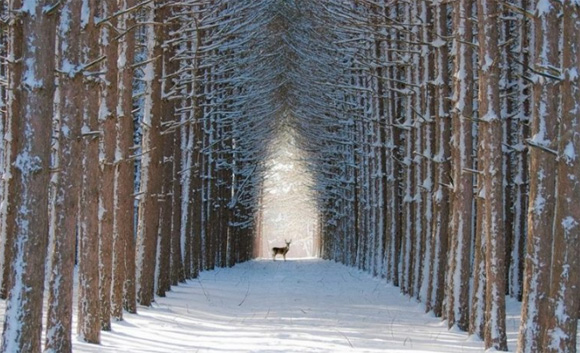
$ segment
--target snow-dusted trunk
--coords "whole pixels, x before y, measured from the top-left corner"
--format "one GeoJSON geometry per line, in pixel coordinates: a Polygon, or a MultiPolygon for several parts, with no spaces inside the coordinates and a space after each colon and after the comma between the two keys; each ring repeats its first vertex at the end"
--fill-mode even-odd
{"type": "Polygon", "coordinates": [[[100,343],[99,264],[99,235],[98,231],[99,223],[99,141],[100,137],[98,117],[99,107],[99,83],[94,73],[100,71],[98,42],[99,38],[98,28],[95,22],[96,16],[97,0],[82,0],[81,5],[81,36],[83,72],[83,101],[81,115],[83,120],[81,129],[82,139],[82,177],[80,201],[79,250],[78,268],[79,276],[78,322],[77,330],[81,340],[91,343],[100,343]]]}
{"type": "MultiPolygon", "coordinates": [[[[529,191],[528,236],[526,247],[525,272],[522,311],[522,318],[518,340],[518,351],[526,353],[545,351],[542,341],[549,314],[547,310],[552,262],[556,172],[557,167],[556,156],[549,152],[557,149],[557,127],[559,84],[557,80],[549,78],[537,73],[533,78],[531,137],[528,141],[530,161],[529,172],[529,191]]],[[[534,51],[535,55],[534,68],[540,72],[559,65],[559,48],[560,6],[558,2],[540,0],[536,3],[535,34],[534,51]]]]}
{"type": "Polygon", "coordinates": [[[432,256],[432,264],[430,280],[431,304],[435,316],[442,316],[444,299],[449,237],[449,196],[450,174],[451,169],[449,161],[450,153],[449,143],[451,135],[451,127],[449,115],[449,99],[448,49],[447,42],[443,39],[447,38],[447,4],[436,1],[433,16],[435,37],[432,44],[435,48],[435,76],[433,82],[434,86],[435,122],[435,154],[433,158],[435,163],[433,195],[432,256]]]}
{"type": "MultiPolygon", "coordinates": [[[[116,126],[117,82],[118,73],[117,68],[117,42],[113,39],[115,33],[108,25],[100,27],[100,36],[99,40],[101,55],[106,57],[104,68],[105,74],[101,82],[101,91],[99,115],[99,128],[101,132],[101,137],[99,149],[100,174],[99,197],[99,254],[100,282],[101,328],[106,331],[111,331],[111,295],[113,243],[114,187],[116,126]]],[[[102,0],[98,5],[100,9],[99,18],[107,18],[118,11],[117,0],[102,0]]],[[[112,18],[109,23],[114,27],[117,23],[116,18],[112,18]]]]}
{"type": "MultiPolygon", "coordinates": [[[[532,39],[528,36],[530,19],[522,15],[518,19],[517,33],[514,40],[513,54],[522,65],[516,64],[512,71],[514,91],[510,96],[512,101],[510,134],[508,142],[511,150],[511,160],[512,206],[511,210],[512,218],[512,233],[513,239],[511,243],[511,260],[508,279],[510,296],[522,300],[522,291],[524,260],[524,252],[526,236],[527,190],[528,171],[527,160],[527,149],[525,145],[525,140],[527,136],[527,125],[530,114],[530,96],[528,92],[529,84],[524,77],[525,71],[524,67],[529,65],[529,46],[532,39]]],[[[530,0],[517,0],[514,5],[524,8],[529,4],[530,0]]]]}
{"type": "Polygon", "coordinates": [[[51,144],[55,61],[55,42],[57,10],[46,11],[53,3],[44,0],[22,2],[14,0],[9,3],[10,14],[8,52],[11,59],[10,68],[8,106],[10,129],[6,131],[6,140],[11,143],[14,153],[9,160],[11,167],[7,192],[10,202],[7,223],[13,226],[6,230],[15,236],[13,244],[7,243],[11,248],[13,259],[9,274],[9,291],[5,314],[1,351],[6,353],[13,352],[41,352],[42,309],[48,225],[48,187],[50,176],[50,148],[51,144]]]}
{"type": "Polygon", "coordinates": [[[507,350],[507,346],[505,322],[505,288],[506,284],[505,275],[506,271],[505,256],[504,220],[502,162],[502,117],[500,116],[499,67],[500,58],[498,45],[499,35],[498,14],[499,8],[496,0],[478,0],[478,17],[480,50],[479,71],[479,135],[482,154],[478,156],[485,192],[485,208],[486,226],[483,230],[486,238],[486,324],[484,337],[486,348],[494,347],[499,350],[507,350]]]}
{"type": "MultiPolygon", "coordinates": [[[[484,196],[485,190],[483,186],[483,177],[480,173],[478,176],[478,190],[476,202],[476,224],[475,228],[473,271],[472,278],[473,278],[469,325],[469,333],[483,340],[486,324],[485,316],[486,300],[486,284],[485,257],[487,242],[484,231],[487,226],[485,214],[485,207],[484,196]]],[[[479,144],[477,154],[480,155],[481,147],[479,144]]],[[[480,164],[478,161],[478,168],[480,168],[480,164]]]]}
{"type": "MultiPolygon", "coordinates": [[[[402,163],[403,167],[403,175],[402,186],[403,190],[401,232],[402,233],[400,263],[399,284],[402,292],[408,294],[410,289],[411,265],[411,258],[413,231],[413,205],[414,200],[413,189],[413,158],[415,130],[413,127],[413,110],[415,105],[417,93],[412,89],[408,89],[408,93],[405,99],[404,115],[405,119],[403,128],[405,129],[403,146],[404,154],[402,163]]],[[[406,82],[412,85],[417,85],[417,81],[413,79],[418,77],[413,74],[418,61],[418,55],[407,48],[408,52],[404,61],[410,60],[415,64],[406,66],[404,74],[406,82]]],[[[405,23],[410,23],[416,16],[416,2],[404,5],[404,19],[405,23]]],[[[409,44],[412,39],[411,33],[406,33],[406,40],[409,44]]]]}
{"type": "Polygon", "coordinates": [[[172,204],[172,217],[171,226],[172,230],[171,243],[171,271],[170,275],[171,279],[171,285],[176,285],[183,280],[183,262],[181,241],[182,237],[182,182],[181,173],[182,167],[182,148],[183,144],[182,135],[182,127],[174,132],[174,142],[172,164],[173,169],[172,174],[173,179],[171,192],[172,194],[171,200],[172,204]]]}
{"type": "Polygon", "coordinates": [[[433,200],[432,196],[433,184],[433,150],[434,140],[433,135],[434,111],[433,88],[431,84],[434,74],[433,52],[427,44],[432,40],[432,8],[427,2],[421,5],[420,19],[423,24],[420,28],[420,40],[425,44],[421,46],[421,66],[420,70],[422,103],[420,107],[422,142],[417,151],[421,158],[422,168],[422,173],[418,181],[418,197],[422,203],[417,216],[423,220],[420,234],[422,246],[421,255],[421,266],[416,269],[420,272],[415,295],[418,300],[427,302],[429,298],[428,291],[432,263],[431,259],[432,253],[431,249],[432,243],[431,238],[432,232],[433,200]]]}
{"type": "Polygon", "coordinates": [[[203,193],[202,184],[205,173],[205,167],[202,150],[203,146],[203,133],[204,111],[203,105],[205,101],[204,86],[204,71],[201,67],[203,55],[200,51],[202,45],[205,37],[205,31],[200,29],[198,21],[194,19],[195,23],[195,41],[192,42],[193,58],[192,85],[191,89],[192,109],[192,121],[190,125],[189,135],[192,155],[191,159],[192,166],[195,170],[191,177],[191,184],[189,190],[189,198],[192,206],[189,211],[189,222],[191,222],[188,235],[189,239],[187,246],[190,257],[189,262],[185,261],[185,266],[191,278],[196,278],[202,269],[203,262],[202,245],[203,238],[205,234],[203,230],[203,218],[205,214],[203,208],[203,193]]]}
{"type": "MultiPolygon", "coordinates": [[[[8,27],[6,22],[0,25],[0,176],[4,176],[8,168],[5,158],[6,147],[4,143],[8,117],[7,112],[8,75],[7,70],[7,57],[8,27]]],[[[6,299],[6,287],[2,280],[3,278],[3,270],[7,262],[6,255],[6,249],[7,245],[5,241],[6,235],[3,231],[5,224],[5,207],[3,207],[8,201],[4,199],[5,193],[5,181],[3,177],[0,181],[0,299],[6,299]]],[[[8,5],[6,1],[0,4],[0,17],[7,18],[8,5]]]]}
{"type": "Polygon", "coordinates": [[[576,353],[578,317],[580,305],[580,209],[577,204],[580,199],[580,136],[580,9],[577,3],[567,0],[563,5],[563,38],[567,41],[562,50],[562,91],[561,106],[561,115],[558,142],[558,153],[556,201],[553,255],[550,294],[549,320],[546,332],[544,347],[546,353],[576,353]]]}
{"type": "MultiPolygon", "coordinates": [[[[160,219],[159,243],[157,254],[157,262],[156,281],[157,285],[156,294],[160,296],[165,296],[165,292],[171,289],[171,243],[175,234],[180,235],[180,228],[173,229],[172,222],[176,219],[175,215],[180,208],[174,208],[173,196],[174,184],[178,181],[174,166],[175,148],[181,147],[176,144],[176,137],[180,132],[175,126],[175,102],[173,98],[176,94],[173,77],[179,68],[179,63],[175,60],[171,60],[177,53],[175,44],[171,43],[168,37],[163,45],[162,78],[161,92],[162,96],[161,106],[162,118],[161,127],[163,131],[162,138],[163,151],[162,164],[163,168],[162,187],[160,198],[160,219]]],[[[160,18],[169,18],[172,14],[168,6],[164,6],[160,11],[160,18]]],[[[171,33],[177,30],[175,23],[171,23],[165,33],[171,33]]]]}
{"type": "Polygon", "coordinates": [[[473,51],[469,43],[473,41],[472,20],[471,22],[473,0],[460,0],[454,3],[453,19],[456,38],[454,45],[454,85],[453,108],[451,112],[453,137],[451,141],[452,177],[453,183],[451,209],[449,267],[446,287],[447,293],[447,318],[449,326],[456,324],[461,330],[467,331],[469,327],[469,289],[472,237],[473,174],[468,170],[473,169],[472,147],[473,143],[472,135],[473,125],[471,118],[473,114],[473,51]]]}
{"type": "MultiPolygon", "coordinates": [[[[374,88],[377,93],[375,104],[375,123],[373,128],[378,135],[374,145],[377,159],[376,169],[377,197],[377,242],[375,264],[375,274],[385,278],[386,272],[386,267],[385,260],[387,232],[389,232],[387,221],[386,205],[388,196],[386,190],[387,161],[386,136],[386,107],[388,104],[386,100],[385,91],[386,81],[385,83],[386,72],[385,68],[381,66],[377,66],[375,73],[377,77],[374,83],[374,88]]],[[[374,42],[374,58],[379,61],[385,59],[386,50],[386,43],[375,37],[374,42]]],[[[385,12],[384,3],[374,9],[382,16],[385,12]]],[[[377,27],[374,31],[378,31],[377,27]]]]}
{"type": "MultiPolygon", "coordinates": [[[[144,75],[143,79],[145,87],[143,108],[142,133],[142,145],[140,195],[139,202],[136,251],[137,300],[141,305],[149,306],[154,299],[154,286],[157,245],[157,237],[159,229],[159,199],[161,191],[161,161],[163,154],[163,148],[161,136],[161,112],[162,47],[164,26],[157,26],[149,25],[145,31],[146,39],[147,63],[144,69],[144,75]]],[[[145,5],[146,19],[149,23],[160,23],[164,20],[160,16],[161,12],[158,6],[163,6],[163,2],[156,2],[145,5]]]]}
{"type": "MultiPolygon", "coordinates": [[[[413,225],[411,267],[411,277],[409,283],[409,294],[418,298],[420,297],[420,291],[422,276],[422,269],[424,257],[424,246],[425,242],[424,233],[425,228],[424,223],[425,218],[423,214],[423,168],[425,164],[423,160],[422,151],[424,144],[424,125],[430,123],[425,120],[425,113],[427,109],[429,97],[429,88],[427,83],[428,77],[427,71],[429,66],[429,62],[428,58],[429,54],[426,44],[417,47],[419,54],[413,56],[414,63],[413,78],[413,82],[419,86],[415,91],[415,98],[413,104],[413,159],[413,177],[412,189],[413,198],[412,209],[413,225]]],[[[413,18],[417,25],[413,29],[414,37],[421,41],[427,29],[422,26],[427,24],[426,4],[422,2],[418,2],[415,6],[413,18]]]]}
{"type": "MultiPolygon", "coordinates": [[[[135,285],[134,224],[133,209],[134,192],[133,188],[134,178],[134,160],[132,156],[133,140],[132,93],[133,66],[135,45],[134,32],[131,31],[118,39],[118,75],[117,84],[116,131],[114,193],[113,240],[113,265],[112,299],[111,316],[118,321],[123,319],[123,307],[130,312],[136,312],[135,285]]],[[[134,20],[131,13],[127,13],[118,17],[118,27],[120,31],[125,31],[134,25],[134,20]]],[[[119,9],[128,9],[135,5],[136,0],[118,0],[119,9]]]]}
{"type": "MultiPolygon", "coordinates": [[[[13,250],[15,238],[15,209],[12,205],[14,198],[13,193],[15,180],[12,172],[15,159],[18,152],[14,134],[20,129],[19,121],[16,117],[20,116],[20,106],[21,97],[19,88],[23,67],[20,63],[6,61],[7,76],[6,103],[6,119],[3,123],[5,133],[2,141],[3,149],[4,168],[2,179],[3,196],[0,211],[0,237],[2,253],[2,275],[0,287],[0,298],[6,299],[11,286],[10,280],[14,255],[13,250]]],[[[6,48],[7,58],[19,58],[23,56],[22,47],[18,45],[22,38],[22,26],[15,24],[8,26],[8,21],[5,28],[7,32],[6,48]],[[15,42],[14,37],[20,38],[15,42]]],[[[18,10],[21,6],[21,1],[8,6],[8,12],[18,10]]],[[[15,17],[6,16],[11,20],[15,17]]]]}
{"type": "MultiPolygon", "coordinates": [[[[389,227],[389,231],[387,235],[386,257],[387,271],[387,281],[391,282],[395,285],[398,285],[399,260],[399,253],[401,230],[401,220],[399,213],[401,202],[399,189],[400,181],[399,171],[401,166],[399,162],[401,160],[399,147],[400,143],[400,136],[399,132],[395,127],[400,109],[400,100],[394,99],[399,95],[395,91],[398,85],[394,80],[397,79],[397,70],[391,65],[387,70],[388,85],[387,92],[389,107],[386,119],[387,124],[386,129],[386,145],[388,153],[386,160],[387,164],[386,168],[387,172],[386,179],[387,183],[386,190],[388,196],[385,201],[386,203],[387,223],[389,227]]],[[[395,55],[391,50],[396,50],[398,46],[396,40],[390,40],[388,43],[388,49],[386,57],[387,61],[394,59],[395,55]]],[[[386,11],[390,18],[397,19],[400,6],[392,6],[386,11]]],[[[390,39],[397,39],[397,33],[391,28],[388,33],[390,39]]]]}
{"type": "Polygon", "coordinates": [[[78,93],[83,91],[80,50],[80,26],[81,6],[80,2],[67,2],[61,10],[61,19],[58,29],[58,61],[60,99],[59,100],[60,128],[58,157],[60,170],[55,191],[55,200],[53,212],[55,216],[52,232],[55,234],[49,254],[51,261],[49,284],[45,352],[72,352],[71,334],[72,330],[73,296],[73,278],[74,274],[79,192],[81,179],[81,166],[79,162],[81,155],[81,124],[80,109],[82,101],[78,93]]]}

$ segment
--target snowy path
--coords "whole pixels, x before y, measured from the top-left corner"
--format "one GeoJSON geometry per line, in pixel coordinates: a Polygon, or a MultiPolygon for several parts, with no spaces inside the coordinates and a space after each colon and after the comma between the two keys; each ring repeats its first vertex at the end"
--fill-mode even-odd
{"type": "Polygon", "coordinates": [[[352,268],[321,260],[281,261],[274,262],[262,260],[237,265],[233,268],[204,272],[199,279],[173,288],[166,298],[159,298],[152,308],[139,308],[139,315],[127,315],[124,322],[114,323],[113,332],[103,332],[101,347],[75,342],[75,352],[416,352],[483,352],[482,342],[470,340],[465,333],[449,331],[439,319],[423,313],[423,306],[399,294],[399,290],[352,268]]]}

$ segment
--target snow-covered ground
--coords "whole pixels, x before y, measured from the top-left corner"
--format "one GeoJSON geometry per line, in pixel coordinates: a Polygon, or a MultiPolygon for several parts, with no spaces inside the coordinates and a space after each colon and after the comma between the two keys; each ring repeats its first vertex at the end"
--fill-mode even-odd
{"type": "MultiPolygon", "coordinates": [[[[355,269],[328,261],[311,259],[282,261],[259,260],[237,265],[233,268],[204,272],[198,279],[173,288],[166,298],[158,298],[151,308],[140,307],[137,315],[126,314],[125,321],[114,323],[112,332],[103,332],[101,345],[92,345],[75,341],[74,352],[170,352],[396,352],[415,353],[438,352],[484,352],[482,342],[468,337],[466,333],[447,329],[446,323],[424,312],[424,306],[400,294],[399,289],[355,269]]],[[[519,303],[509,300],[507,328],[509,333],[510,349],[514,350],[519,317],[519,303]]]]}
{"type": "MultiPolygon", "coordinates": [[[[400,294],[398,289],[355,269],[331,262],[314,260],[284,261],[259,260],[238,265],[230,269],[220,269],[202,273],[199,279],[173,288],[166,298],[159,298],[152,308],[140,308],[138,315],[126,315],[126,321],[114,324],[112,333],[103,333],[101,346],[77,343],[74,352],[346,352],[484,352],[482,342],[470,340],[465,333],[448,330],[445,323],[424,312],[423,305],[400,294]]],[[[510,327],[513,332],[517,327],[510,327]]]]}

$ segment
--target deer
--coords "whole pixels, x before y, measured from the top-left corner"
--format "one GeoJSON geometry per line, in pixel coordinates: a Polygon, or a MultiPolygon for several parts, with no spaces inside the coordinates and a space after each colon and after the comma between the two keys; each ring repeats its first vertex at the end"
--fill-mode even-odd
{"type": "Polygon", "coordinates": [[[272,255],[273,261],[276,261],[276,255],[281,254],[283,257],[285,262],[286,260],[286,255],[289,250],[290,244],[291,244],[291,240],[289,241],[285,240],[286,246],[284,247],[273,247],[272,250],[272,255]]]}

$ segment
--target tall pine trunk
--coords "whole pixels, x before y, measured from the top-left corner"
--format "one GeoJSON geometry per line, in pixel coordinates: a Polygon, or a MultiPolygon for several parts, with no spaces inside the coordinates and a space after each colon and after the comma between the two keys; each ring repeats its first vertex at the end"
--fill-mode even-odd
{"type": "MultiPolygon", "coordinates": [[[[130,312],[136,312],[134,257],[134,191],[133,187],[134,179],[134,160],[132,156],[133,140],[132,93],[133,65],[135,46],[134,32],[130,31],[119,38],[118,47],[117,111],[115,156],[114,197],[113,236],[113,258],[112,262],[113,270],[111,302],[111,316],[118,321],[123,319],[123,307],[130,312]]],[[[118,26],[120,31],[126,31],[132,27],[134,23],[131,13],[125,13],[118,18],[118,26]]],[[[119,9],[128,9],[135,5],[136,0],[119,0],[119,9]]]]}
{"type": "Polygon", "coordinates": [[[493,348],[503,351],[507,350],[507,343],[505,323],[505,297],[506,279],[504,224],[502,161],[502,117],[500,116],[499,69],[500,56],[498,46],[499,37],[498,28],[499,7],[496,0],[478,0],[479,47],[480,51],[479,62],[479,109],[480,113],[479,134],[482,155],[478,156],[483,178],[486,225],[482,232],[486,238],[486,251],[485,255],[486,271],[486,309],[485,313],[486,323],[484,338],[486,348],[493,348]]]}
{"type": "Polygon", "coordinates": [[[11,128],[7,133],[14,152],[9,161],[11,168],[7,193],[11,200],[7,220],[11,226],[6,230],[14,241],[10,246],[14,260],[9,273],[9,291],[6,307],[1,351],[5,353],[20,352],[36,353],[41,351],[42,314],[46,256],[48,233],[48,188],[50,177],[50,158],[53,110],[55,55],[55,42],[58,8],[47,11],[54,3],[48,0],[28,1],[25,8],[21,0],[14,0],[9,3],[10,16],[8,54],[15,59],[10,65],[8,109],[11,128]]]}
{"type": "MultiPolygon", "coordinates": [[[[117,43],[114,39],[114,33],[108,25],[100,27],[100,38],[99,42],[101,55],[106,57],[104,77],[101,81],[101,92],[99,114],[99,128],[101,132],[101,139],[99,149],[100,170],[99,221],[99,260],[100,278],[99,293],[101,308],[101,328],[106,331],[111,331],[111,297],[114,230],[114,193],[116,126],[117,82],[118,73],[117,68],[117,43]]],[[[100,18],[106,18],[117,12],[117,0],[103,0],[99,3],[100,9],[100,18]]],[[[118,24],[115,17],[109,21],[113,28],[118,24]]]]}
{"type": "Polygon", "coordinates": [[[81,56],[80,27],[81,3],[69,1],[62,7],[61,18],[69,20],[60,22],[58,29],[59,42],[58,55],[59,84],[60,96],[59,106],[60,117],[59,165],[59,174],[55,192],[56,198],[53,211],[55,215],[53,247],[50,252],[52,268],[50,272],[45,352],[72,352],[72,342],[71,338],[73,313],[73,278],[74,274],[79,195],[81,179],[81,166],[79,162],[81,155],[81,112],[82,102],[80,93],[83,89],[83,81],[81,67],[81,56]]]}
{"type": "Polygon", "coordinates": [[[561,116],[559,132],[556,201],[553,255],[550,293],[549,320],[544,344],[545,352],[556,353],[576,353],[577,341],[577,329],[580,304],[580,209],[577,204],[580,199],[580,155],[580,8],[577,3],[566,1],[563,7],[563,37],[567,41],[562,50],[562,80],[561,116]]]}
{"type": "MultiPolygon", "coordinates": [[[[557,167],[555,154],[548,152],[557,149],[556,145],[559,86],[558,82],[537,73],[533,79],[533,100],[531,130],[531,138],[527,141],[530,148],[528,234],[526,250],[524,287],[522,309],[522,318],[518,340],[518,351],[525,353],[544,351],[543,337],[548,318],[548,300],[550,288],[550,274],[552,263],[553,227],[555,196],[556,171],[557,167]]],[[[541,1],[537,2],[535,25],[535,39],[534,50],[535,56],[534,69],[542,71],[546,68],[559,66],[559,4],[555,1],[541,1]]]]}
{"type": "Polygon", "coordinates": [[[81,32],[83,71],[83,99],[81,116],[84,122],[81,129],[82,139],[82,177],[80,201],[79,250],[79,268],[78,333],[81,339],[90,343],[100,343],[100,337],[99,259],[99,235],[98,230],[99,222],[98,218],[99,208],[99,142],[100,136],[98,120],[99,102],[99,83],[94,72],[100,71],[98,41],[99,37],[98,28],[95,22],[97,4],[97,0],[88,0],[82,4],[81,13],[81,32]]]}
{"type": "MultiPolygon", "coordinates": [[[[161,104],[162,48],[164,26],[149,25],[146,30],[146,43],[149,60],[144,69],[145,75],[144,79],[145,87],[142,128],[142,143],[141,174],[136,256],[137,292],[138,301],[141,305],[149,306],[154,299],[154,291],[156,256],[160,214],[158,200],[161,193],[161,175],[162,171],[161,164],[163,146],[160,133],[161,125],[161,104]]],[[[164,2],[157,2],[145,5],[147,13],[147,21],[151,23],[162,23],[158,6],[162,6],[164,2]]]]}
{"type": "Polygon", "coordinates": [[[456,324],[461,330],[467,331],[469,327],[470,289],[468,284],[471,274],[470,270],[473,223],[472,209],[473,205],[473,174],[468,170],[473,169],[472,147],[473,143],[473,125],[472,121],[473,113],[473,96],[472,87],[474,83],[473,66],[473,51],[469,43],[473,42],[472,17],[473,0],[459,0],[454,3],[453,19],[455,31],[457,35],[454,45],[455,51],[453,108],[451,117],[453,134],[451,146],[452,170],[452,177],[453,183],[451,208],[449,272],[447,283],[447,318],[449,326],[456,324]]]}

